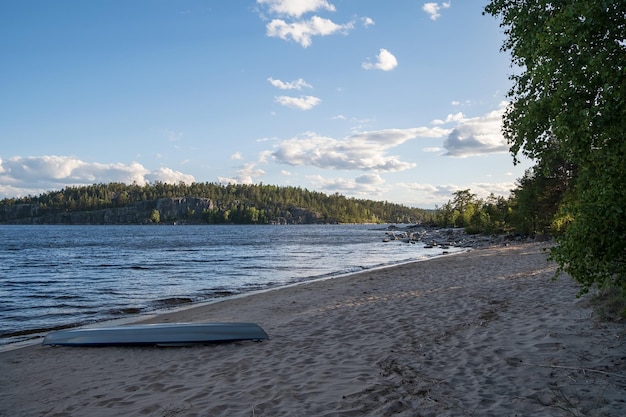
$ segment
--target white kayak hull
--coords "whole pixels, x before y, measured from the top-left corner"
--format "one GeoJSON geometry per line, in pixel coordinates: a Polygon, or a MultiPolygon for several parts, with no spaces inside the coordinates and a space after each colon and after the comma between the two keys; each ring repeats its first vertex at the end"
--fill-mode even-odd
{"type": "Polygon", "coordinates": [[[149,345],[178,346],[216,342],[250,340],[261,341],[269,338],[266,332],[258,325],[254,323],[169,323],[165,324],[150,324],[78,329],[54,331],[45,336],[42,344],[53,346],[99,346],[122,345],[149,345]]]}

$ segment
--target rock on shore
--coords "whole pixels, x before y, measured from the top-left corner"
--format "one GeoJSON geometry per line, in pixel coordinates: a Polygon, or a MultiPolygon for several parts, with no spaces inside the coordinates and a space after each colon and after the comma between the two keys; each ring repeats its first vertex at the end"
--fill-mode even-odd
{"type": "Polygon", "coordinates": [[[418,225],[412,225],[404,227],[400,227],[393,225],[388,227],[384,241],[401,241],[407,243],[420,244],[424,244],[426,248],[432,248],[437,247],[445,249],[446,247],[477,248],[534,242],[546,239],[526,237],[519,235],[499,235],[467,234],[463,228],[437,228],[418,225]]]}

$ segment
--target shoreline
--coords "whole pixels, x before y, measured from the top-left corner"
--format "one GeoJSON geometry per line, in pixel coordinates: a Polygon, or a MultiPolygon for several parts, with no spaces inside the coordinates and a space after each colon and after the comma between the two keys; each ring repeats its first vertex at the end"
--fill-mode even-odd
{"type": "Polygon", "coordinates": [[[165,313],[140,322],[252,321],[261,324],[271,339],[262,343],[241,342],[183,348],[110,347],[104,348],[58,348],[31,346],[0,353],[0,416],[61,416],[88,415],[105,417],[114,415],[143,416],[338,416],[393,416],[520,415],[556,416],[571,413],[613,416],[626,415],[626,334],[623,324],[596,321],[587,298],[576,299],[577,286],[565,275],[552,282],[555,266],[545,261],[544,244],[535,243],[469,251],[401,265],[363,271],[337,278],[304,282],[294,286],[165,313]]]}
{"type": "Polygon", "coordinates": [[[35,337],[25,340],[0,344],[0,353],[34,345],[40,344],[44,338],[45,334],[57,330],[61,330],[98,327],[129,324],[142,322],[164,314],[174,313],[203,306],[239,298],[251,296],[269,291],[273,291],[303,284],[349,276],[356,274],[426,261],[483,248],[458,247],[457,250],[450,253],[445,252],[437,254],[430,255],[421,259],[413,259],[396,263],[380,265],[364,268],[358,271],[338,272],[318,277],[314,277],[254,290],[246,291],[226,296],[195,302],[181,304],[173,307],[150,310],[139,314],[113,319],[109,319],[81,324],[69,324],[57,329],[53,329],[32,333],[35,337]]]}

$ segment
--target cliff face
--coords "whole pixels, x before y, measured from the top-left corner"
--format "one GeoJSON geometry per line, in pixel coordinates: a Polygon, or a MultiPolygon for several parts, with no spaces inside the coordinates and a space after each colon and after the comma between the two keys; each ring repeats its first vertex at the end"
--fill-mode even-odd
{"type": "Polygon", "coordinates": [[[41,210],[38,206],[26,204],[0,206],[0,223],[9,224],[65,224],[69,225],[92,224],[144,224],[149,223],[154,210],[158,210],[161,222],[176,221],[184,221],[190,223],[203,223],[203,210],[215,208],[212,200],[199,198],[175,198],[173,199],[163,199],[140,202],[129,206],[90,211],[63,212],[48,210],[41,210]]]}
{"type": "MultiPolygon", "coordinates": [[[[205,210],[215,210],[215,201],[208,199],[187,197],[185,198],[161,199],[141,202],[118,208],[109,208],[100,210],[68,212],[63,211],[43,210],[36,205],[26,204],[8,205],[0,206],[0,224],[47,224],[80,225],[145,224],[153,223],[153,213],[158,212],[159,223],[168,223],[207,224],[204,214],[205,210]]],[[[304,208],[293,207],[288,210],[281,210],[279,217],[271,220],[272,223],[281,224],[311,224],[334,223],[333,220],[326,219],[319,213],[310,211],[304,208]]]]}

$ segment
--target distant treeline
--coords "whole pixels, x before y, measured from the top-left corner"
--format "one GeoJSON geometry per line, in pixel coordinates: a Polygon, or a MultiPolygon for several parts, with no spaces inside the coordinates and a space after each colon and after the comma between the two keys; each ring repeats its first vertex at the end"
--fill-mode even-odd
{"type": "MultiPolygon", "coordinates": [[[[21,205],[37,206],[39,214],[54,212],[82,212],[125,207],[142,202],[164,199],[199,198],[210,200],[212,205],[203,211],[201,218],[208,224],[232,223],[237,224],[266,224],[276,222],[287,213],[296,209],[312,213],[317,222],[338,223],[420,223],[433,221],[433,211],[410,207],[396,203],[350,198],[337,194],[330,195],[301,188],[288,186],[235,184],[223,185],[214,183],[172,184],[158,182],[144,185],[118,183],[98,184],[75,187],[68,187],[58,191],[47,192],[38,196],[4,199],[0,201],[0,205],[5,207],[21,205]]],[[[151,214],[151,221],[157,223],[165,220],[156,211],[151,214]]],[[[183,219],[166,219],[171,220],[185,221],[183,219]]]]}

